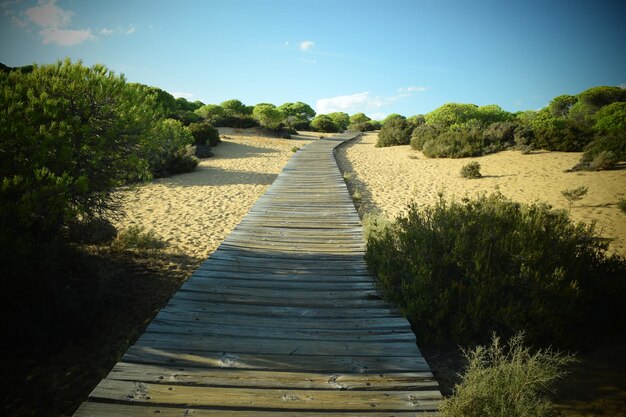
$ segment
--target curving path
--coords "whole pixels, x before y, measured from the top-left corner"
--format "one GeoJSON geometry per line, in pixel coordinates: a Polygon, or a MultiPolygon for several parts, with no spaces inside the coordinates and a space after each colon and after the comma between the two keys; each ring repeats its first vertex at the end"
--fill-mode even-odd
{"type": "Polygon", "coordinates": [[[359,219],[333,156],[333,148],[356,135],[343,134],[309,144],[296,153],[273,184],[230,235],[169,301],[134,344],[76,412],[75,416],[318,416],[415,416],[416,412],[435,411],[441,398],[438,386],[418,348],[408,322],[378,296],[363,259],[364,250],[359,219]]]}

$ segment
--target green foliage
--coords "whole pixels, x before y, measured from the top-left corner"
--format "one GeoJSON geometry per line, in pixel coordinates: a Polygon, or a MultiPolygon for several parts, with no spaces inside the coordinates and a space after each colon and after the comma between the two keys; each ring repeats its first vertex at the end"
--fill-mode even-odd
{"type": "Polygon", "coordinates": [[[549,349],[533,352],[525,346],[523,333],[519,333],[509,339],[508,346],[502,346],[498,337],[494,335],[489,346],[481,346],[463,352],[468,364],[462,377],[461,383],[456,386],[453,395],[443,401],[440,410],[443,417],[550,417],[555,415],[555,408],[548,395],[551,391],[555,381],[566,375],[562,368],[575,361],[573,356],[562,354],[549,349]]]}
{"type": "Polygon", "coordinates": [[[397,117],[387,118],[378,134],[378,137],[376,147],[384,147],[402,145],[409,145],[411,138],[412,126],[408,123],[404,117],[398,115],[397,117]]]}
{"type": "Polygon", "coordinates": [[[581,200],[588,192],[588,188],[585,186],[581,186],[574,189],[567,189],[562,191],[561,194],[565,197],[568,202],[570,212],[574,203],[581,200]]]}
{"type": "Polygon", "coordinates": [[[193,135],[179,121],[171,119],[165,119],[155,124],[146,136],[142,139],[141,153],[142,157],[148,162],[150,170],[154,177],[165,177],[174,174],[192,171],[197,166],[198,162],[194,155],[195,151],[193,147],[194,141],[193,135]]]}
{"type": "Polygon", "coordinates": [[[428,157],[443,158],[441,157],[457,158],[472,157],[479,156],[494,150],[495,149],[488,149],[484,146],[482,130],[477,127],[452,130],[446,130],[442,132],[433,140],[426,142],[422,145],[422,152],[428,157]]]}
{"type": "Polygon", "coordinates": [[[447,103],[425,115],[425,119],[426,123],[444,128],[448,127],[454,124],[460,124],[476,118],[478,106],[471,104],[447,103]]]}
{"type": "Polygon", "coordinates": [[[364,214],[362,222],[363,232],[363,237],[366,242],[371,238],[375,239],[380,236],[382,236],[387,233],[388,229],[392,228],[392,223],[383,215],[379,213],[370,213],[372,212],[364,214]]]}
{"type": "Polygon", "coordinates": [[[398,119],[406,120],[406,118],[400,114],[394,113],[389,115],[384,119],[382,121],[382,126],[393,120],[398,119]]]}
{"type": "Polygon", "coordinates": [[[477,161],[472,161],[465,165],[461,168],[460,174],[463,178],[474,179],[481,178],[482,176],[480,172],[480,165],[477,161]]]}
{"type": "Polygon", "coordinates": [[[186,127],[192,135],[194,139],[194,143],[196,146],[201,145],[208,145],[212,147],[217,146],[221,142],[218,130],[214,127],[207,123],[193,123],[186,127]]]}
{"type": "Polygon", "coordinates": [[[350,118],[348,114],[343,112],[335,112],[333,113],[329,113],[328,115],[338,127],[339,131],[343,131],[347,129],[350,123],[350,118]]]}
{"type": "Polygon", "coordinates": [[[617,204],[619,209],[624,213],[626,214],[626,200],[624,199],[620,199],[617,204]]]}
{"type": "Polygon", "coordinates": [[[15,71],[0,74],[0,138],[0,227],[3,231],[0,246],[17,246],[49,240],[56,237],[63,223],[80,215],[89,218],[100,217],[117,207],[110,195],[113,188],[131,179],[147,178],[147,164],[137,155],[140,139],[157,117],[158,112],[154,112],[154,97],[141,88],[126,83],[123,77],[117,76],[101,65],[90,67],[67,60],[52,65],[34,66],[31,73],[15,71]]]}
{"type": "Polygon", "coordinates": [[[418,338],[458,343],[481,342],[492,331],[509,336],[525,329],[533,342],[569,346],[613,332],[625,324],[625,310],[621,301],[626,295],[626,260],[615,255],[607,255],[607,243],[597,238],[594,225],[572,223],[566,211],[556,211],[543,204],[518,204],[498,194],[460,202],[449,202],[443,197],[432,207],[420,211],[415,204],[409,205],[407,213],[378,236],[370,236],[367,242],[366,261],[386,299],[395,302],[409,318],[420,324],[416,328],[418,338]]]}
{"type": "Polygon", "coordinates": [[[354,131],[362,131],[360,132],[375,130],[375,129],[371,123],[371,119],[363,113],[357,113],[350,116],[350,123],[347,129],[354,131]]]}
{"type": "Polygon", "coordinates": [[[314,130],[318,132],[331,133],[335,133],[339,131],[339,127],[335,123],[332,118],[327,115],[318,115],[311,121],[311,126],[314,130]]]}
{"type": "Polygon", "coordinates": [[[120,232],[112,243],[111,248],[115,250],[126,250],[130,249],[143,250],[153,250],[165,248],[166,243],[157,236],[153,230],[145,231],[143,227],[134,226],[120,232]]]}
{"type": "Polygon", "coordinates": [[[220,122],[213,125],[216,126],[221,126],[237,128],[246,128],[255,127],[259,125],[257,121],[252,117],[253,107],[244,105],[240,100],[233,99],[222,102],[219,106],[223,108],[224,113],[220,122]]]}
{"type": "Polygon", "coordinates": [[[266,103],[260,103],[255,106],[252,114],[254,119],[259,123],[261,127],[275,131],[279,129],[282,125],[285,116],[283,112],[275,107],[274,105],[266,103]]]}
{"type": "Polygon", "coordinates": [[[206,122],[213,126],[219,127],[223,125],[224,120],[225,112],[224,108],[219,105],[211,104],[207,104],[195,110],[195,113],[201,117],[206,122]]]}
{"type": "Polygon", "coordinates": [[[578,97],[570,95],[562,95],[554,98],[550,103],[548,107],[550,112],[553,117],[557,117],[564,118],[568,116],[570,110],[578,101],[578,97]]]}
{"type": "Polygon", "coordinates": [[[310,123],[312,119],[316,114],[314,110],[307,104],[302,102],[297,102],[293,103],[285,103],[277,108],[284,114],[284,122],[287,128],[295,130],[305,130],[310,128],[310,123]]]}

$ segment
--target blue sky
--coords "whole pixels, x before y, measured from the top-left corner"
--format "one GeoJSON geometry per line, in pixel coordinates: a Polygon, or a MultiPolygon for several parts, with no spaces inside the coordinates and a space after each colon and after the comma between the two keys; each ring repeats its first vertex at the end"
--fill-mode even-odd
{"type": "Polygon", "coordinates": [[[98,1],[76,0],[0,0],[0,62],[12,66],[51,62],[68,57],[89,64],[101,63],[132,81],[160,87],[178,96],[213,104],[237,97],[246,104],[304,101],[321,113],[336,111],[363,112],[377,119],[396,112],[407,116],[428,112],[447,102],[497,104],[510,111],[542,108],[557,94],[574,94],[597,85],[626,85],[626,1],[476,0],[457,1],[395,0],[291,0],[287,1],[253,0],[116,0],[98,1]]]}

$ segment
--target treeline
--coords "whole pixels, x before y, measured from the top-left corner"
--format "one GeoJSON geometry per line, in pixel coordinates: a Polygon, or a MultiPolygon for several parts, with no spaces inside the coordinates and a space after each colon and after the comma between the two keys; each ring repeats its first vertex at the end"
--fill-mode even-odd
{"type": "Polygon", "coordinates": [[[574,169],[611,169],[617,162],[626,160],[626,88],[602,86],[589,89],[577,95],[562,95],[553,99],[548,106],[538,111],[508,112],[496,105],[479,106],[472,104],[447,103],[427,114],[406,118],[400,115],[392,115],[385,119],[378,138],[377,146],[410,145],[414,149],[422,151],[427,157],[445,157],[458,158],[479,156],[507,149],[518,149],[525,153],[538,149],[571,152],[584,152],[582,160],[574,169]]]}
{"type": "Polygon", "coordinates": [[[242,128],[261,127],[272,131],[286,134],[295,133],[300,130],[334,133],[346,130],[367,131],[375,130],[381,127],[380,123],[372,120],[363,113],[358,113],[351,116],[343,112],[337,112],[326,114],[317,114],[310,105],[302,102],[288,102],[279,106],[269,103],[260,103],[250,107],[235,99],[225,101],[220,104],[210,104],[204,105],[195,110],[195,116],[216,127],[225,127],[242,128]]]}

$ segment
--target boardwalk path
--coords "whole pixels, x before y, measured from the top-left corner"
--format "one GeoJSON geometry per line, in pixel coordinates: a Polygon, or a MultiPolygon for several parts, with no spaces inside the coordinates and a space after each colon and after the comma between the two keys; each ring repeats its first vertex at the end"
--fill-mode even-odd
{"type": "Polygon", "coordinates": [[[436,410],[440,397],[438,387],[418,349],[408,323],[377,296],[373,281],[364,264],[360,222],[333,156],[333,149],[352,135],[339,135],[312,143],[295,154],[278,178],[224,242],[178,291],[109,374],[94,390],[74,416],[340,416],[414,416],[416,412],[436,410]]]}

